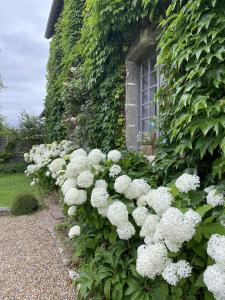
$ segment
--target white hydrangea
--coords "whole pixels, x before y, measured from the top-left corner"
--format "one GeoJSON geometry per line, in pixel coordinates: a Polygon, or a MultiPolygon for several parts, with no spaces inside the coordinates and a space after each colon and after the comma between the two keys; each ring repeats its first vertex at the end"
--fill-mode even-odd
{"type": "Polygon", "coordinates": [[[208,187],[203,190],[207,193],[207,194],[215,188],[215,185],[212,185],[208,187]]]}
{"type": "Polygon", "coordinates": [[[67,178],[75,178],[83,171],[87,170],[88,168],[88,161],[87,157],[83,156],[76,156],[67,166],[66,170],[65,175],[67,178]]]}
{"type": "Polygon", "coordinates": [[[190,209],[185,213],[185,217],[189,219],[189,220],[193,222],[194,226],[198,225],[202,220],[202,218],[200,214],[196,212],[191,209],[190,209]]]}
{"type": "Polygon", "coordinates": [[[143,195],[138,198],[137,201],[137,206],[142,207],[147,206],[148,197],[148,193],[147,195],[143,195]]]}
{"type": "Polygon", "coordinates": [[[88,154],[89,164],[92,165],[97,165],[105,159],[105,153],[104,155],[100,149],[94,149],[88,154]]]}
{"type": "Polygon", "coordinates": [[[101,216],[106,217],[107,215],[108,210],[108,206],[104,206],[106,207],[98,207],[98,212],[101,216]]]}
{"type": "Polygon", "coordinates": [[[120,152],[117,150],[112,150],[108,153],[107,158],[108,156],[108,160],[112,160],[114,162],[118,162],[121,158],[122,155],[121,152],[120,152]]]}
{"type": "Polygon", "coordinates": [[[109,195],[105,187],[96,187],[92,190],[91,199],[91,205],[96,208],[106,207],[108,206],[108,202],[107,201],[109,197],[109,195]]]}
{"type": "Polygon", "coordinates": [[[158,215],[150,214],[150,216],[149,214],[145,220],[140,232],[140,237],[154,236],[155,231],[160,219],[158,215]]]}
{"type": "Polygon", "coordinates": [[[115,177],[120,174],[121,170],[121,167],[119,165],[115,164],[111,166],[109,170],[109,176],[114,178],[115,177]]]}
{"type": "Polygon", "coordinates": [[[117,177],[114,184],[114,189],[115,189],[117,193],[123,193],[130,185],[132,181],[130,177],[126,175],[122,175],[122,176],[117,177]]]}
{"type": "Polygon", "coordinates": [[[125,224],[129,223],[128,222],[128,211],[126,206],[123,202],[119,201],[115,201],[114,203],[110,205],[107,212],[107,216],[110,222],[114,225],[120,228],[121,227],[125,224]]]}
{"type": "Polygon", "coordinates": [[[77,211],[77,207],[74,205],[72,206],[70,206],[67,213],[69,215],[67,216],[71,216],[75,215],[76,211],[77,211]]]}
{"type": "Polygon", "coordinates": [[[55,184],[61,187],[63,184],[65,180],[64,176],[63,175],[59,175],[56,180],[55,184]]]}
{"type": "Polygon", "coordinates": [[[144,179],[136,179],[131,182],[131,183],[124,192],[125,197],[130,200],[138,198],[143,195],[148,193],[150,189],[150,187],[144,179]]]}
{"type": "Polygon", "coordinates": [[[25,162],[29,162],[29,154],[28,153],[24,153],[24,158],[25,162]]]}
{"type": "Polygon", "coordinates": [[[126,223],[122,225],[124,226],[122,226],[117,228],[117,232],[120,239],[125,240],[127,240],[131,238],[135,233],[135,229],[133,225],[129,222],[126,223]]]}
{"type": "Polygon", "coordinates": [[[64,196],[66,192],[71,188],[75,188],[77,184],[76,183],[76,179],[72,178],[70,178],[66,180],[63,184],[61,188],[63,194],[64,196]]]}
{"type": "Polygon", "coordinates": [[[66,164],[65,160],[61,158],[56,158],[58,159],[55,159],[50,163],[48,167],[50,171],[52,174],[56,174],[56,176],[58,175],[65,165],[66,164]]]}
{"type": "Polygon", "coordinates": [[[138,226],[142,226],[144,223],[146,219],[149,215],[148,209],[145,207],[137,207],[132,213],[132,215],[135,221],[138,226]]]}
{"type": "Polygon", "coordinates": [[[70,161],[71,161],[75,158],[79,156],[87,156],[87,154],[85,150],[81,148],[78,149],[74,151],[70,154],[70,161]]]}
{"type": "Polygon", "coordinates": [[[220,264],[224,269],[225,271],[225,235],[213,234],[208,242],[207,252],[209,256],[215,260],[217,264],[220,264]]]}
{"type": "Polygon", "coordinates": [[[207,203],[214,207],[218,206],[222,206],[225,202],[225,199],[223,194],[221,193],[219,193],[215,190],[217,189],[212,189],[208,194],[206,198],[207,203]]]}
{"type": "Polygon", "coordinates": [[[50,173],[52,172],[48,171],[45,173],[46,177],[48,177],[52,174],[50,173]]]}
{"type": "Polygon", "coordinates": [[[71,188],[66,192],[65,196],[64,201],[67,205],[80,205],[86,202],[87,198],[87,194],[86,191],[82,190],[79,190],[75,188],[71,188]]]}
{"type": "Polygon", "coordinates": [[[71,240],[74,236],[79,236],[80,234],[80,232],[81,230],[79,225],[76,225],[71,228],[70,229],[68,235],[71,240]]]}
{"type": "Polygon", "coordinates": [[[150,190],[146,197],[146,199],[148,206],[152,207],[156,213],[156,214],[161,215],[171,206],[173,199],[173,197],[169,191],[168,188],[164,187],[158,187],[160,188],[150,190]]]}
{"type": "Polygon", "coordinates": [[[101,180],[97,180],[95,183],[95,187],[99,187],[107,189],[108,185],[108,184],[105,180],[99,179],[101,180]]]}
{"type": "Polygon", "coordinates": [[[143,245],[138,248],[137,253],[136,269],[139,274],[144,277],[149,277],[147,278],[153,279],[158,275],[160,275],[163,271],[167,263],[167,251],[166,247],[162,244],[158,243],[158,244],[143,245]]]}
{"type": "Polygon", "coordinates": [[[166,245],[170,251],[176,252],[179,251],[180,247],[182,246],[183,242],[191,240],[195,233],[195,226],[194,222],[185,216],[179,209],[172,207],[170,207],[162,216],[162,217],[159,223],[158,228],[161,234],[162,234],[165,241],[166,245]]]}
{"type": "Polygon", "coordinates": [[[182,192],[186,193],[193,190],[193,191],[197,189],[200,185],[200,178],[196,175],[192,175],[185,173],[179,177],[176,181],[175,184],[177,188],[180,192],[182,192]]]}
{"type": "Polygon", "coordinates": [[[163,277],[165,281],[171,285],[177,285],[177,284],[180,280],[184,278],[188,278],[191,274],[191,270],[192,270],[190,265],[187,261],[183,260],[181,260],[176,263],[169,263],[166,267],[162,273],[162,277],[163,277]]]}
{"type": "Polygon", "coordinates": [[[208,266],[204,273],[203,274],[203,279],[206,286],[209,291],[212,292],[216,300],[225,300],[225,269],[223,268],[221,268],[221,266],[217,264],[213,264],[215,265],[208,266]]]}
{"type": "Polygon", "coordinates": [[[94,176],[90,171],[86,170],[86,171],[81,172],[79,176],[77,178],[77,183],[79,187],[84,188],[88,188],[92,186],[94,180],[94,176]]]}

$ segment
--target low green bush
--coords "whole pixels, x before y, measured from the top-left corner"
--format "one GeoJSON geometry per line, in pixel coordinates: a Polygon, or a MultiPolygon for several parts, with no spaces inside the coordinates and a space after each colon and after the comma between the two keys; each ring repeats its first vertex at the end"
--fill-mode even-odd
{"type": "Polygon", "coordinates": [[[18,196],[17,197],[14,202],[11,209],[11,214],[14,215],[26,215],[31,214],[38,210],[39,205],[38,201],[34,195],[30,194],[22,194],[18,196]]]}
{"type": "Polygon", "coordinates": [[[0,162],[5,162],[9,161],[9,158],[10,160],[13,156],[13,153],[9,152],[4,152],[0,153],[0,162]]]}
{"type": "Polygon", "coordinates": [[[0,163],[0,174],[15,173],[22,173],[26,170],[26,166],[28,166],[24,163],[0,163]]]}

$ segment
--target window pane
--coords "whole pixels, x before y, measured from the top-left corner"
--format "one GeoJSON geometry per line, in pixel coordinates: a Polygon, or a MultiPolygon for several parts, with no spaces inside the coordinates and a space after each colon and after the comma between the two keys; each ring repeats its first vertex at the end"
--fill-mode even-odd
{"type": "Polygon", "coordinates": [[[152,72],[151,74],[150,72],[150,86],[152,86],[156,84],[157,82],[156,72],[152,72]]]}
{"type": "Polygon", "coordinates": [[[155,103],[154,103],[150,105],[149,110],[149,117],[155,116],[156,114],[155,103]]]}
{"type": "Polygon", "coordinates": [[[146,106],[142,106],[142,119],[148,118],[149,116],[148,109],[148,105],[144,105],[146,106]]]}
{"type": "Polygon", "coordinates": [[[142,123],[142,131],[145,132],[149,130],[149,120],[143,120],[142,123]]]}
{"type": "Polygon", "coordinates": [[[142,104],[148,104],[148,100],[149,96],[148,97],[149,91],[147,90],[143,92],[142,93],[142,104]]]}
{"type": "Polygon", "coordinates": [[[155,67],[156,63],[156,56],[154,56],[150,58],[150,71],[153,71],[155,67]]]}
{"type": "Polygon", "coordinates": [[[148,75],[144,77],[143,76],[142,83],[142,90],[144,90],[148,88],[148,75]]]}
{"type": "Polygon", "coordinates": [[[148,73],[148,62],[144,62],[146,63],[142,64],[142,75],[144,75],[148,73]]]}

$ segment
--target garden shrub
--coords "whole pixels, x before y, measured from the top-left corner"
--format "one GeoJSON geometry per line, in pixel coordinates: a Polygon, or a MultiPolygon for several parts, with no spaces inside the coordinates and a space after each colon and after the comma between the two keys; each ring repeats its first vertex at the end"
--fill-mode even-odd
{"type": "MultiPolygon", "coordinates": [[[[225,212],[224,181],[217,185],[205,188],[198,175],[185,173],[163,186],[159,186],[154,175],[153,170],[144,156],[135,152],[120,152],[116,150],[110,151],[106,156],[100,149],[94,149],[88,153],[83,149],[76,149],[64,158],[64,162],[58,158],[54,159],[48,167],[49,172],[55,181],[61,188],[64,199],[64,211],[68,211],[69,223],[68,234],[73,244],[76,255],[81,257],[80,277],[75,280],[75,284],[80,284],[78,299],[110,299],[114,300],[123,299],[140,300],[151,299],[155,300],[168,299],[174,300],[187,299],[199,300],[212,299],[222,299],[225,285],[225,258],[223,252],[225,245],[225,233],[224,218],[225,212]]],[[[36,147],[36,153],[40,153],[36,147]]]]}
{"type": "Polygon", "coordinates": [[[27,168],[27,164],[23,163],[0,163],[0,173],[6,174],[9,173],[23,173],[26,169],[27,168]]]}
{"type": "Polygon", "coordinates": [[[39,205],[38,201],[34,195],[30,194],[22,194],[18,196],[17,196],[12,205],[12,207],[10,211],[12,215],[18,216],[21,215],[28,215],[33,213],[38,210],[39,205]]]}
{"type": "Polygon", "coordinates": [[[0,155],[0,163],[7,162],[8,161],[13,157],[13,153],[7,152],[1,152],[0,155]]]}

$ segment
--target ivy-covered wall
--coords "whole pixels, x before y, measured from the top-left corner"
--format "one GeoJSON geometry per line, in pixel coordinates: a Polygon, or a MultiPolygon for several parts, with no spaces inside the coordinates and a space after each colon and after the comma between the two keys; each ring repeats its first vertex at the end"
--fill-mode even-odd
{"type": "Polygon", "coordinates": [[[129,47],[140,30],[149,24],[160,28],[158,63],[163,64],[166,79],[166,83],[160,90],[158,94],[160,117],[161,144],[158,148],[158,167],[163,175],[172,175],[175,170],[182,170],[188,169],[203,174],[206,180],[211,180],[212,174],[215,178],[222,177],[225,172],[224,145],[224,105],[225,89],[224,68],[225,52],[224,48],[225,32],[224,18],[225,14],[223,1],[215,0],[197,0],[193,1],[179,0],[174,1],[154,0],[64,0],[64,9],[58,21],[55,34],[52,41],[48,69],[48,92],[46,100],[46,139],[50,141],[66,137],[70,125],[63,120],[75,115],[79,126],[78,135],[82,144],[87,144],[92,148],[98,147],[106,150],[125,146],[125,118],[124,114],[125,102],[125,60],[129,47]]]}
{"type": "Polygon", "coordinates": [[[51,42],[49,60],[47,68],[47,77],[48,81],[47,86],[47,96],[45,102],[46,134],[46,140],[49,142],[56,140],[60,140],[66,136],[69,126],[65,121],[66,115],[67,102],[64,97],[66,84],[72,75],[71,68],[72,67],[80,64],[80,58],[76,51],[77,42],[80,37],[80,32],[83,21],[82,13],[84,5],[84,0],[68,0],[64,2],[64,9],[56,25],[54,37],[51,42]]]}
{"type": "Polygon", "coordinates": [[[160,15],[165,9],[164,0],[149,3],[141,0],[136,1],[112,0],[97,1],[89,0],[85,1],[85,6],[79,4],[83,1],[75,0],[64,0],[64,9],[56,26],[56,31],[51,44],[50,56],[48,68],[48,94],[46,100],[46,137],[48,141],[59,139],[66,136],[69,128],[62,120],[75,114],[80,128],[78,134],[82,144],[87,141],[90,147],[99,147],[106,150],[125,146],[125,118],[124,114],[125,98],[125,58],[130,45],[141,27],[151,22],[150,15],[153,10],[155,15],[160,15]]]}
{"type": "Polygon", "coordinates": [[[159,149],[160,168],[169,175],[176,171],[187,169],[196,171],[203,178],[210,183],[213,178],[224,178],[225,170],[225,65],[225,26],[224,22],[225,14],[225,1],[213,0],[196,0],[190,1],[178,8],[173,4],[167,12],[167,18],[161,22],[161,27],[166,29],[162,31],[159,44],[160,53],[158,59],[158,63],[163,64],[166,80],[166,84],[159,93],[158,99],[160,106],[160,121],[163,135],[161,139],[165,142],[159,149]]]}

